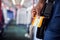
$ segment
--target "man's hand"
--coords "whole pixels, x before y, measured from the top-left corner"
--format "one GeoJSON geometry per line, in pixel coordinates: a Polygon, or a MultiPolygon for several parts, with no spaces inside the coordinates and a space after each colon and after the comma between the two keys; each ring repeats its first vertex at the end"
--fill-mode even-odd
{"type": "Polygon", "coordinates": [[[45,3],[45,0],[39,0],[38,5],[37,3],[36,7],[33,7],[32,12],[32,17],[36,16],[35,15],[39,16],[43,7],[45,3]]]}
{"type": "Polygon", "coordinates": [[[37,14],[37,17],[39,13],[39,9],[36,7],[34,8],[33,8],[31,12],[32,14],[32,18],[34,18],[37,14]]]}

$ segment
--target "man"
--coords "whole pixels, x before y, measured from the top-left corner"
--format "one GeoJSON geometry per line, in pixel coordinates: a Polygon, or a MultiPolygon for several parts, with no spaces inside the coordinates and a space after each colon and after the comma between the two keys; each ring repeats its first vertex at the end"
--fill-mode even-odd
{"type": "MultiPolygon", "coordinates": [[[[53,7],[54,8],[52,13],[53,15],[50,21],[44,34],[44,40],[60,40],[60,0],[55,0],[55,3],[53,7]]],[[[45,1],[46,0],[39,0],[39,2],[36,7],[32,9],[32,15],[33,17],[36,11],[37,13],[37,15],[39,11],[40,13],[44,5],[45,1]]],[[[38,16],[39,16],[39,15],[38,14],[38,16]]]]}

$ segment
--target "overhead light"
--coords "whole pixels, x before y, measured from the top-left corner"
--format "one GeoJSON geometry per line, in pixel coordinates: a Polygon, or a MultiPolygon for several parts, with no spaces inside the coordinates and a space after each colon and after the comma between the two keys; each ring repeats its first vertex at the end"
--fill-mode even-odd
{"type": "Polygon", "coordinates": [[[19,4],[23,5],[25,0],[21,0],[21,3],[19,4]]]}
{"type": "Polygon", "coordinates": [[[13,4],[16,5],[15,0],[12,0],[13,4]]]}
{"type": "MultiPolygon", "coordinates": [[[[25,0],[21,0],[20,5],[23,5],[25,0]]],[[[16,5],[16,1],[15,3],[16,0],[12,0],[13,4],[16,5]]]]}

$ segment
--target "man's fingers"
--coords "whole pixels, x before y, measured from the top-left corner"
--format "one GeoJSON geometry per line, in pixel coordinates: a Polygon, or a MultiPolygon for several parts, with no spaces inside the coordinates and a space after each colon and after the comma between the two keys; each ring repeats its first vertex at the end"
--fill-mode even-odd
{"type": "Polygon", "coordinates": [[[38,15],[38,10],[36,9],[32,9],[31,14],[32,12],[32,17],[33,17],[37,15],[38,15]]]}
{"type": "Polygon", "coordinates": [[[38,12],[39,13],[37,9],[36,8],[36,13],[38,16],[38,12]]]}

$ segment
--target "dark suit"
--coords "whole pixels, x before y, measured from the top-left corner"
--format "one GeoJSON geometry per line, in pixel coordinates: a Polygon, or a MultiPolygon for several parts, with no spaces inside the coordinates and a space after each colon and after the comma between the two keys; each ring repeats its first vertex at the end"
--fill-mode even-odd
{"type": "Polygon", "coordinates": [[[45,30],[44,40],[60,40],[60,0],[55,0],[54,8],[52,14],[53,12],[52,20],[51,18],[50,24],[49,22],[46,32],[45,30]]]}

